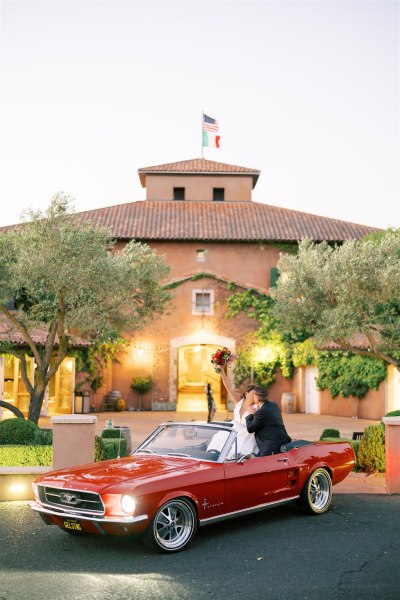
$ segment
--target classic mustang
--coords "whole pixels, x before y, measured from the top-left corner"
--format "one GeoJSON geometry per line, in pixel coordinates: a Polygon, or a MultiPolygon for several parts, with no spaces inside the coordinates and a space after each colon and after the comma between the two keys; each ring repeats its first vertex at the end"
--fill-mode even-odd
{"type": "Polygon", "coordinates": [[[190,423],[162,423],[130,456],[52,472],[40,477],[33,483],[35,498],[30,507],[39,513],[46,524],[55,524],[70,533],[79,534],[85,533],[119,535],[142,534],[145,542],[160,551],[171,553],[181,550],[191,541],[197,527],[296,500],[310,514],[322,514],[329,508],[332,498],[332,486],[345,478],[355,465],[355,457],[351,444],[347,442],[312,442],[300,440],[282,446],[281,453],[264,457],[240,455],[237,450],[236,433],[231,423],[190,423]]]}

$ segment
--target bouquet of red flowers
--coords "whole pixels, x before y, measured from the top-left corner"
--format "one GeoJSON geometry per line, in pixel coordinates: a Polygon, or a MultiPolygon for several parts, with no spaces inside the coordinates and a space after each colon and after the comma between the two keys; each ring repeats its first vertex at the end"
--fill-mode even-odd
{"type": "Polygon", "coordinates": [[[227,366],[231,366],[232,362],[237,357],[230,350],[225,347],[218,350],[213,354],[211,358],[211,362],[214,366],[216,372],[219,373],[223,367],[227,366]]]}

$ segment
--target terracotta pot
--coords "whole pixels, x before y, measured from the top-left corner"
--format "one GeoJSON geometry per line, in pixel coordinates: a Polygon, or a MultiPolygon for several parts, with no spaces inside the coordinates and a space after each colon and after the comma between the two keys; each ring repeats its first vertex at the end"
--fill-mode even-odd
{"type": "Polygon", "coordinates": [[[116,412],[120,412],[126,410],[126,403],[124,399],[122,398],[118,398],[115,402],[115,410],[116,412]]]}

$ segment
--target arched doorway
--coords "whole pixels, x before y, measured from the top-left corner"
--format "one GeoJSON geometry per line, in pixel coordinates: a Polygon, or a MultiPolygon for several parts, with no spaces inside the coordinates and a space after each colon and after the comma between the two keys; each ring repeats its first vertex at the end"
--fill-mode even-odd
{"type": "MultiPolygon", "coordinates": [[[[217,348],[225,346],[234,351],[236,345],[234,340],[225,336],[196,334],[173,339],[169,342],[171,347],[170,364],[170,398],[175,400],[178,412],[191,411],[207,411],[206,397],[204,388],[206,383],[210,383],[212,388],[217,410],[232,409],[232,404],[227,398],[225,389],[221,384],[220,376],[215,371],[211,362],[211,357],[217,348]]],[[[233,378],[232,370],[229,370],[229,377],[233,378]]]]}

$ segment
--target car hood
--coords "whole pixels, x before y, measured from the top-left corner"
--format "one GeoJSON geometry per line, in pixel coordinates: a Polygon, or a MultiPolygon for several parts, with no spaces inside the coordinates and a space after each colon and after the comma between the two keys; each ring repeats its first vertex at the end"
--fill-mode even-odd
{"type": "Polygon", "coordinates": [[[98,492],[102,492],[109,487],[124,483],[133,480],[138,483],[151,479],[174,475],[178,472],[189,472],[196,468],[208,468],[204,465],[200,465],[199,461],[174,457],[165,457],[137,455],[114,460],[104,461],[82,466],[65,469],[45,474],[36,480],[37,484],[69,489],[77,489],[98,492]]]}

